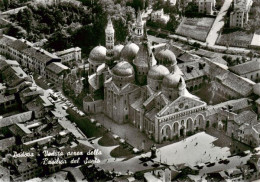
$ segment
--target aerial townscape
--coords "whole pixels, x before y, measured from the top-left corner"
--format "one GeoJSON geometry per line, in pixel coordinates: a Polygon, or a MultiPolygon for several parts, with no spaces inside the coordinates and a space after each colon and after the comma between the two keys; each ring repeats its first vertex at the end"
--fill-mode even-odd
{"type": "Polygon", "coordinates": [[[256,182],[260,179],[260,0],[0,0],[0,182],[100,182],[143,182],[205,182],[229,182],[233,181],[256,182]]]}

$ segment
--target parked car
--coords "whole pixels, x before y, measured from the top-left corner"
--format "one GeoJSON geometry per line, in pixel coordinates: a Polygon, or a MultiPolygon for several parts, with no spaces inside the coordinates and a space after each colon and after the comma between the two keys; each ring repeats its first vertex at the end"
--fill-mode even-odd
{"type": "Polygon", "coordinates": [[[100,123],[96,123],[96,127],[101,127],[101,124],[100,123]]]}
{"type": "Polygon", "coordinates": [[[84,114],[81,110],[79,113],[80,116],[85,116],[85,112],[84,114]]]}
{"type": "Polygon", "coordinates": [[[137,154],[141,152],[139,149],[135,148],[133,148],[133,153],[137,154]]]}
{"type": "Polygon", "coordinates": [[[93,118],[91,118],[90,121],[91,123],[95,123],[97,121],[93,118]]]}
{"type": "Polygon", "coordinates": [[[114,139],[118,139],[120,137],[118,135],[114,134],[112,135],[114,139]]]}

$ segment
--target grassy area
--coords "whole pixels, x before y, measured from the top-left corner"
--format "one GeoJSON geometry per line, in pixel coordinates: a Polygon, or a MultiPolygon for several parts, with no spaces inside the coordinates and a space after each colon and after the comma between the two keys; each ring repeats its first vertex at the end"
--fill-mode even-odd
{"type": "Polygon", "coordinates": [[[75,122],[80,129],[88,138],[95,137],[102,137],[106,131],[105,128],[101,127],[96,127],[96,125],[90,122],[90,121],[86,116],[84,117],[79,116],[77,113],[70,108],[67,111],[69,115],[67,117],[70,121],[75,122]]]}
{"type": "Polygon", "coordinates": [[[98,142],[99,145],[106,146],[112,146],[119,145],[119,141],[114,139],[112,135],[110,133],[106,133],[98,142]]]}
{"type": "Polygon", "coordinates": [[[176,35],[177,34],[187,37],[202,41],[205,41],[213,23],[214,22],[214,18],[208,18],[205,17],[201,18],[184,18],[180,25],[179,26],[176,31],[176,35]]]}
{"type": "Polygon", "coordinates": [[[250,44],[252,40],[253,36],[253,33],[248,33],[245,31],[231,31],[227,32],[227,30],[224,30],[224,33],[220,34],[218,39],[217,42],[218,45],[226,46],[237,47],[242,47],[247,48],[250,44]]]}
{"type": "Polygon", "coordinates": [[[129,157],[134,156],[134,154],[126,148],[125,148],[121,145],[119,146],[113,150],[111,151],[110,155],[113,157],[118,158],[125,157],[129,157]]]}

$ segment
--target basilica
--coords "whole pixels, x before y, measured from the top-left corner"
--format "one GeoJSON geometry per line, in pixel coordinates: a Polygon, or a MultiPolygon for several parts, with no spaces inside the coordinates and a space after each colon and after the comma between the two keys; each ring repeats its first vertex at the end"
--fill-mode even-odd
{"type": "Polygon", "coordinates": [[[110,17],[105,31],[106,35],[106,46],[96,46],[90,53],[88,61],[89,63],[89,82],[91,94],[88,97],[84,105],[86,112],[102,112],[114,121],[120,124],[126,123],[130,123],[159,143],[165,140],[170,140],[176,137],[184,136],[189,132],[205,128],[205,109],[207,104],[193,95],[186,89],[186,85],[183,73],[178,66],[175,54],[165,46],[162,50],[155,52],[154,49],[148,41],[144,24],[142,20],[142,15],[139,10],[137,17],[136,22],[131,28],[130,36],[126,45],[114,45],[114,37],[115,31],[110,17]],[[95,99],[96,95],[103,91],[103,99],[95,99]]]}

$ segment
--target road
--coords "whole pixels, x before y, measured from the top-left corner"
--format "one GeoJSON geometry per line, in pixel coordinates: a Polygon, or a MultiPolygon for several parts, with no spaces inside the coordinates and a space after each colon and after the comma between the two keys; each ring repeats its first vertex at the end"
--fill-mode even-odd
{"type": "Polygon", "coordinates": [[[232,0],[225,0],[225,1],[213,24],[211,29],[207,37],[206,42],[207,42],[209,46],[211,46],[215,45],[215,43],[218,37],[219,33],[218,33],[224,25],[224,18],[231,4],[232,0]]]}

